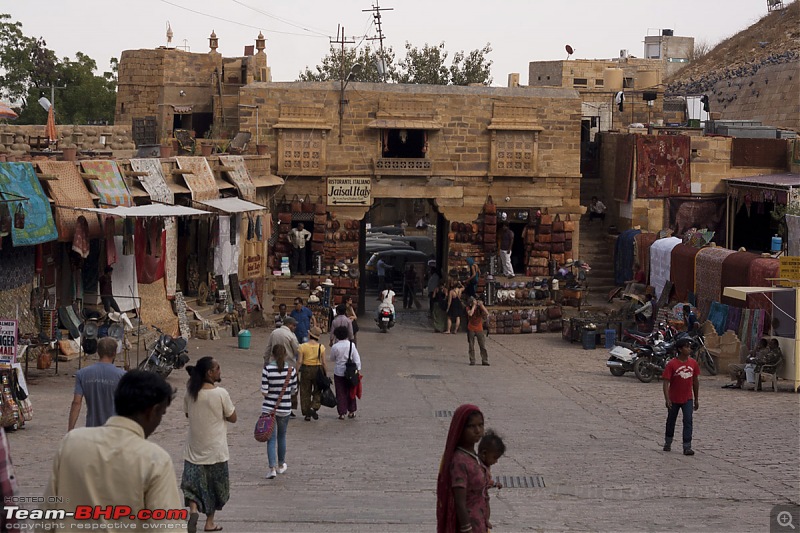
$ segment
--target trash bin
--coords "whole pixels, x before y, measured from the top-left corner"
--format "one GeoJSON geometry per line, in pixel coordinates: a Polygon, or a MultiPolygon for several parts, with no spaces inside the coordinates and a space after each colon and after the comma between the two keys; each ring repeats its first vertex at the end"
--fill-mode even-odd
{"type": "Polygon", "coordinates": [[[615,344],[616,336],[616,329],[605,329],[605,348],[610,350],[614,348],[615,344]]]}
{"type": "Polygon", "coordinates": [[[582,335],[582,344],[584,350],[592,350],[596,348],[596,330],[592,329],[584,329],[582,335]]]}
{"type": "Polygon", "coordinates": [[[237,338],[238,340],[238,349],[249,349],[251,341],[251,333],[247,329],[239,331],[237,338]]]}

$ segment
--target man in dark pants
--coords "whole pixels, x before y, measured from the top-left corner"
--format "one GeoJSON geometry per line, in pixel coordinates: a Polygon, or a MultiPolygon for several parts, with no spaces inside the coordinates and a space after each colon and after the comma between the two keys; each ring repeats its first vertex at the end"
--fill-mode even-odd
{"type": "Polygon", "coordinates": [[[306,261],[306,244],[311,240],[311,233],[304,229],[304,223],[299,223],[296,228],[290,230],[288,238],[291,245],[290,268],[292,275],[305,275],[307,270],[306,261]]]}
{"type": "Polygon", "coordinates": [[[699,410],[699,366],[695,360],[689,357],[691,352],[691,343],[689,339],[683,338],[677,341],[676,346],[679,355],[668,362],[662,375],[665,404],[668,412],[663,450],[670,451],[673,439],[678,412],[683,411],[683,454],[688,456],[695,455],[691,445],[693,429],[693,411],[699,410]]]}
{"type": "Polygon", "coordinates": [[[413,305],[416,288],[416,272],[413,264],[409,263],[404,273],[403,296],[403,309],[411,309],[413,305]]]}

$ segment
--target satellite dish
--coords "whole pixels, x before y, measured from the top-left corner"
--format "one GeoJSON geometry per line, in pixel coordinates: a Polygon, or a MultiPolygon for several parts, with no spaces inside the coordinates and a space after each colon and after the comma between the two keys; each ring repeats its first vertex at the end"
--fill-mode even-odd
{"type": "Polygon", "coordinates": [[[574,53],[574,49],[568,43],[565,47],[565,49],[568,55],[567,54],[567,59],[574,53]]]}

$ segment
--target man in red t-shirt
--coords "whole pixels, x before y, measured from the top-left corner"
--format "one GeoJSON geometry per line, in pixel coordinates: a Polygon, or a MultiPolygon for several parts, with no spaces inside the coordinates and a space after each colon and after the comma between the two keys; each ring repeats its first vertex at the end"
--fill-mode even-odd
{"type": "Polygon", "coordinates": [[[693,411],[699,409],[699,367],[696,361],[690,358],[691,346],[689,339],[683,338],[677,341],[678,356],[668,362],[662,376],[665,402],[668,412],[663,450],[670,452],[676,424],[678,412],[683,410],[683,455],[694,455],[691,445],[693,426],[693,411]]]}
{"type": "Polygon", "coordinates": [[[467,330],[469,350],[469,365],[475,365],[475,356],[474,343],[477,338],[483,366],[489,366],[488,355],[485,345],[485,336],[483,328],[483,322],[488,313],[482,302],[474,297],[469,297],[467,308],[468,320],[467,330]]]}

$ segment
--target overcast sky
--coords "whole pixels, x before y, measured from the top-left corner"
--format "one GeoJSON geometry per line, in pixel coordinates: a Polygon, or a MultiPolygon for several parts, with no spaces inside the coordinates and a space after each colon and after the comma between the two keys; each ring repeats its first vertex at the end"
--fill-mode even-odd
{"type": "MultiPolygon", "coordinates": [[[[744,29],[766,14],[766,0],[437,0],[380,0],[381,7],[395,8],[382,14],[385,44],[393,47],[398,58],[403,57],[405,41],[419,47],[444,41],[451,56],[458,50],[469,51],[491,43],[493,85],[505,87],[508,73],[520,72],[522,84],[528,84],[527,67],[529,61],[566,59],[565,44],[570,44],[575,50],[574,58],[589,59],[618,57],[620,49],[628,49],[633,56],[643,57],[643,37],[658,34],[662,28],[674,29],[675,35],[688,36],[714,44],[744,29]]],[[[260,30],[266,35],[268,60],[274,81],[294,81],[306,65],[313,68],[328,51],[331,39],[336,39],[337,25],[344,24],[348,38],[362,44],[364,36],[375,37],[376,30],[371,13],[361,12],[372,7],[376,0],[142,0],[127,2],[117,0],[0,0],[0,10],[23,24],[24,35],[43,38],[59,57],[73,57],[78,50],[97,60],[100,70],[108,70],[108,59],[128,49],[154,48],[166,44],[166,26],[168,20],[174,33],[173,44],[180,47],[187,45],[192,52],[208,52],[208,36],[214,29],[220,41],[219,51],[226,56],[240,56],[245,46],[253,44],[260,30]]]]}

